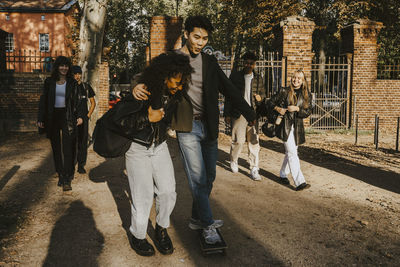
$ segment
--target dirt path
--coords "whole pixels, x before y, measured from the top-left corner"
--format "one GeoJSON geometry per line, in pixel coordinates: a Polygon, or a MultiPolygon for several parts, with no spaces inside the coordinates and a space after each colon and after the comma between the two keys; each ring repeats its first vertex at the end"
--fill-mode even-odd
{"type": "MultiPolygon", "coordinates": [[[[86,175],[75,175],[72,193],[64,193],[56,185],[57,179],[53,170],[50,146],[47,140],[33,135],[27,134],[14,137],[0,143],[0,266],[237,266],[400,266],[400,155],[387,148],[393,143],[382,143],[383,149],[376,151],[370,142],[371,136],[360,137],[361,146],[353,146],[353,136],[330,134],[307,135],[307,144],[299,149],[302,169],[312,188],[301,192],[294,191],[292,186],[283,186],[277,182],[281,162],[283,158],[283,147],[280,141],[275,139],[263,139],[260,157],[260,172],[264,179],[260,182],[254,182],[249,178],[246,160],[246,150],[242,154],[239,174],[232,174],[229,169],[229,137],[221,136],[219,144],[219,157],[217,169],[217,178],[211,199],[214,216],[226,222],[222,230],[229,247],[226,256],[215,255],[207,257],[201,255],[196,234],[187,227],[191,204],[191,199],[175,139],[168,140],[175,167],[178,198],[171,220],[170,234],[175,246],[174,254],[165,257],[159,253],[150,258],[140,257],[129,246],[127,232],[130,222],[129,194],[127,180],[123,172],[125,162],[122,158],[106,160],[98,156],[90,149],[86,175]]],[[[150,217],[154,226],[154,208],[150,217]]],[[[154,234],[151,227],[148,234],[154,234]]]]}

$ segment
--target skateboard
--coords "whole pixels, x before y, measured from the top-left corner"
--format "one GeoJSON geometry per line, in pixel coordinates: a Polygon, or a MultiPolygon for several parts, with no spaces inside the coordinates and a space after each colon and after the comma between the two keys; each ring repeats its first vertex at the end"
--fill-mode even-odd
{"type": "Polygon", "coordinates": [[[216,229],[218,233],[221,238],[221,242],[217,242],[216,244],[207,244],[202,234],[202,230],[198,230],[198,232],[202,254],[205,256],[211,254],[216,254],[218,253],[225,254],[226,252],[227,245],[219,229],[216,229]]]}

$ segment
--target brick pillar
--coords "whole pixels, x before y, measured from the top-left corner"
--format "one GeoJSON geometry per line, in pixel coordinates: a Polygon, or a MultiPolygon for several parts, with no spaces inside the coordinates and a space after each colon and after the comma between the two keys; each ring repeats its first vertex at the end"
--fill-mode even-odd
{"type": "Polygon", "coordinates": [[[151,18],[150,23],[150,46],[148,50],[146,50],[147,57],[146,58],[150,60],[160,54],[172,49],[179,49],[182,45],[181,41],[182,29],[182,18],[178,17],[172,17],[156,16],[151,18]]]}
{"type": "Polygon", "coordinates": [[[282,31],[282,54],[287,60],[287,75],[286,80],[288,86],[293,72],[299,69],[303,69],[309,84],[311,80],[311,65],[314,54],[312,51],[312,35],[315,27],[315,23],[306,18],[298,16],[291,16],[280,22],[280,26],[282,31]]]}
{"type": "Polygon", "coordinates": [[[99,80],[97,97],[98,103],[96,106],[96,110],[97,109],[100,116],[107,112],[109,108],[108,99],[109,101],[109,69],[108,62],[102,62],[100,66],[100,75],[99,80]]]}
{"type": "Polygon", "coordinates": [[[341,33],[343,45],[342,46],[343,53],[353,53],[352,96],[352,110],[359,114],[359,124],[362,129],[374,129],[374,115],[382,110],[382,103],[379,98],[387,96],[380,96],[380,85],[377,79],[377,66],[378,50],[377,37],[379,32],[383,25],[382,23],[373,21],[366,19],[361,19],[343,29],[341,33]]]}
{"type": "MultiPolygon", "coordinates": [[[[89,122],[89,133],[92,134],[97,120],[105,113],[108,111],[109,107],[108,103],[109,99],[109,67],[108,62],[104,61],[99,64],[98,74],[95,84],[91,84],[96,94],[95,98],[96,102],[96,107],[89,122]]],[[[88,102],[88,107],[90,105],[88,102]]]]}

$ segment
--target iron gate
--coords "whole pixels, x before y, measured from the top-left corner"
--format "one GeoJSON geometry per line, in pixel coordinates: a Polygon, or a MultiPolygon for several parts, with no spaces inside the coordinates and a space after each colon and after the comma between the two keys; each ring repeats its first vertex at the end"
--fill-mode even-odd
{"type": "Polygon", "coordinates": [[[312,62],[311,75],[311,92],[313,96],[313,109],[310,118],[310,126],[315,129],[341,129],[349,127],[349,115],[350,101],[349,101],[351,74],[351,61],[347,59],[344,55],[343,57],[329,57],[323,62],[317,58],[314,58],[312,62]]]}

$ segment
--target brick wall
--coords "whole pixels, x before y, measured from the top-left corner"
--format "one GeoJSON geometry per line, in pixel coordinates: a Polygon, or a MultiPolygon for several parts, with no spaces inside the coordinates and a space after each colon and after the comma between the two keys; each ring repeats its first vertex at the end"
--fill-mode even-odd
{"type": "Polygon", "coordinates": [[[160,54],[172,49],[179,49],[182,45],[181,39],[182,33],[182,18],[176,17],[172,17],[156,16],[151,18],[150,25],[150,46],[148,50],[146,50],[147,55],[147,59],[150,60],[160,54]]]}
{"type": "Polygon", "coordinates": [[[100,69],[99,85],[98,86],[96,94],[97,96],[97,103],[96,107],[97,111],[100,116],[99,117],[108,111],[109,107],[108,103],[109,97],[109,69],[108,62],[102,62],[100,69]]]}
{"type": "Polygon", "coordinates": [[[377,80],[377,66],[378,50],[377,37],[381,28],[383,27],[383,23],[366,20],[359,20],[343,30],[342,35],[344,41],[353,41],[344,45],[344,51],[353,53],[353,65],[352,88],[351,96],[352,98],[352,111],[359,115],[359,128],[367,130],[373,130],[375,121],[375,113],[380,117],[380,128],[387,131],[395,131],[398,116],[400,116],[400,80],[377,80]]]}
{"type": "Polygon", "coordinates": [[[43,83],[47,75],[40,73],[0,73],[0,134],[4,134],[5,132],[16,131],[20,132],[29,131],[37,131],[36,123],[38,110],[38,103],[42,90],[43,83]]]}

